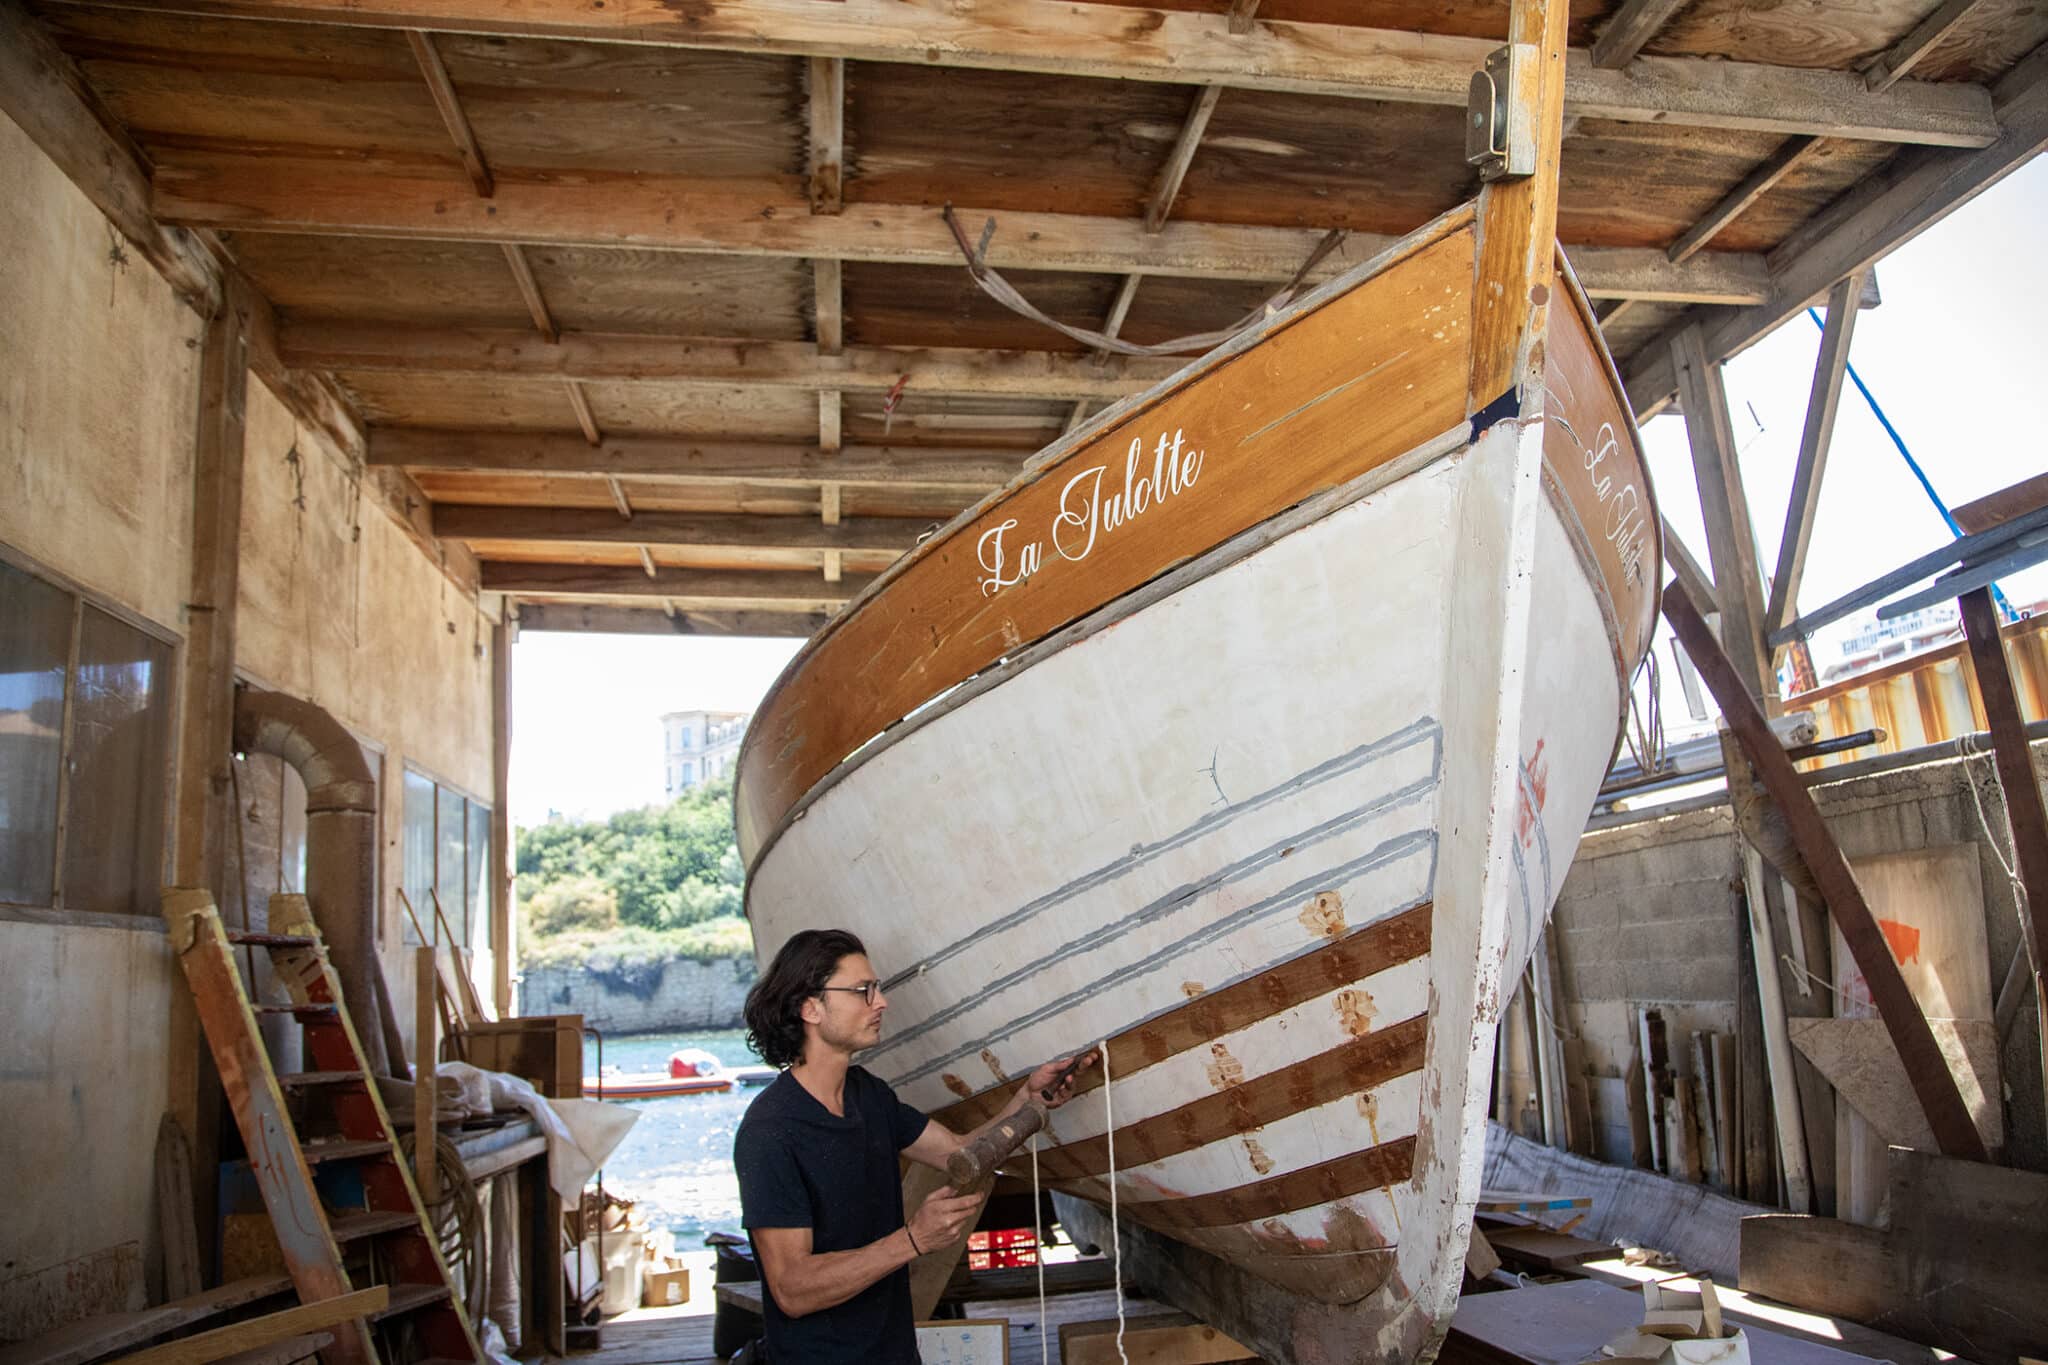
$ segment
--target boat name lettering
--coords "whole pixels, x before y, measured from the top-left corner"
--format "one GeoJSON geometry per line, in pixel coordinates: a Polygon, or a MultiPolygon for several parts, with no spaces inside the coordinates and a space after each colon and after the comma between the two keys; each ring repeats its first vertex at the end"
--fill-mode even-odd
{"type": "MultiPolygon", "coordinates": [[[[1103,486],[1109,465],[1095,465],[1077,472],[1064,484],[1048,535],[1055,553],[1073,563],[1087,558],[1101,537],[1112,533],[1196,484],[1202,471],[1205,451],[1188,443],[1183,429],[1160,433],[1152,451],[1150,465],[1141,472],[1140,463],[1145,453],[1142,437],[1132,437],[1127,450],[1120,489],[1105,494],[1103,486]]],[[[1039,540],[1014,546],[1005,539],[1019,525],[1014,517],[982,533],[977,545],[981,594],[987,597],[1032,575],[1042,566],[1043,554],[1039,540]]]]}
{"type": "Polygon", "coordinates": [[[1594,444],[1584,450],[1584,466],[1596,498],[1604,510],[1602,533],[1615,550],[1627,581],[1633,584],[1641,580],[1645,522],[1642,495],[1633,480],[1615,487],[1613,478],[1599,467],[1620,450],[1619,439],[1611,422],[1602,422],[1594,444]]]}

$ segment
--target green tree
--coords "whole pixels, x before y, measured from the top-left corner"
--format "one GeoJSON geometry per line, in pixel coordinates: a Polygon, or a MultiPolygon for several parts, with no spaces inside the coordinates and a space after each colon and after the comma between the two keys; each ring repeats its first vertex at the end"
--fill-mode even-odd
{"type": "Polygon", "coordinates": [[[612,888],[590,875],[575,875],[547,883],[535,894],[522,902],[529,932],[542,937],[578,931],[606,931],[618,928],[620,921],[617,897],[612,888]]]}

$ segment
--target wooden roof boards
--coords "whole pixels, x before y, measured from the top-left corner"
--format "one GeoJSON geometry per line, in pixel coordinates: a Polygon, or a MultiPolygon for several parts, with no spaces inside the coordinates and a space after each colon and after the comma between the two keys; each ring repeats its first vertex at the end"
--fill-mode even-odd
{"type": "MultiPolygon", "coordinates": [[[[123,230],[186,240],[147,221],[210,230],[273,306],[284,361],[336,380],[369,431],[370,459],[409,471],[426,498],[447,506],[806,520],[796,547],[687,539],[710,523],[674,522],[680,542],[650,546],[656,567],[775,577],[769,605],[725,597],[672,617],[639,586],[581,614],[560,605],[613,582],[574,575],[519,594],[554,604],[551,622],[640,626],[644,609],[682,629],[813,623],[882,550],[843,548],[834,598],[790,598],[796,581],[823,588],[823,515],[902,522],[903,543],[1007,477],[1074,417],[1177,367],[1174,361],[1098,364],[1083,345],[997,306],[971,284],[938,210],[956,204],[970,237],[995,218],[987,258],[1054,318],[1098,330],[1125,299],[1120,335],[1144,345],[1222,327],[1268,298],[1334,227],[1350,233],[1318,273],[1338,271],[1475,192],[1460,127],[1466,77],[1506,32],[1507,0],[1262,0],[1233,32],[1230,0],[983,0],[971,7],[883,0],[703,0],[689,8],[576,0],[423,0],[377,8],[343,0],[1,0],[62,65],[23,124],[48,146],[65,116],[117,124],[138,169],[116,188],[123,230]]],[[[1592,0],[1572,6],[1559,230],[1641,409],[1671,393],[1665,337],[1690,320],[1728,354],[2048,142],[2048,8],[2029,0],[1592,0]]],[[[478,539],[486,564],[637,568],[639,543],[588,545],[537,532],[478,539]]]]}

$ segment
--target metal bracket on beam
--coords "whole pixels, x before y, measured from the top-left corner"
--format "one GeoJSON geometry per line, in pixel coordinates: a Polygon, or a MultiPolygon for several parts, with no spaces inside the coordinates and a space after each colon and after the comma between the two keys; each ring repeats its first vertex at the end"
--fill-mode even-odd
{"type": "Polygon", "coordinates": [[[1540,55],[1535,44],[1508,44],[1488,54],[1483,70],[1473,73],[1469,84],[1466,136],[1466,160],[1478,169],[1482,181],[1488,182],[1529,177],[1535,173],[1537,156],[1534,131],[1532,86],[1540,55]]]}

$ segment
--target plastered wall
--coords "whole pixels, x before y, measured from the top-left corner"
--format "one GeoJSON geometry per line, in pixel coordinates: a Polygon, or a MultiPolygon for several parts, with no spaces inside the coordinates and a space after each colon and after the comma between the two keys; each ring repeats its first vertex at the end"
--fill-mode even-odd
{"type": "MultiPolygon", "coordinates": [[[[181,636],[188,569],[199,321],[131,250],[124,265],[103,217],[8,119],[0,120],[0,315],[0,543],[181,636]]],[[[0,1221],[0,1339],[32,1335],[92,1305],[99,1311],[142,1305],[157,1247],[153,1208],[155,1138],[166,1095],[165,1029],[173,972],[166,939],[154,921],[129,930],[7,920],[0,922],[0,1157],[12,1188],[0,1221]]]]}
{"type": "MultiPolygon", "coordinates": [[[[202,324],[10,120],[0,123],[0,369],[0,545],[183,638],[190,565],[193,451],[202,324]]],[[[0,913],[0,1164],[15,1186],[0,1220],[0,1341],[30,1336],[74,1318],[152,1303],[160,1275],[154,1173],[156,1133],[167,1103],[166,1019],[184,987],[158,920],[105,928],[29,913],[0,913]]],[[[411,1020],[411,970],[394,923],[400,824],[398,777],[406,760],[486,801],[491,794],[490,621],[357,484],[346,461],[303,429],[254,376],[249,385],[237,662],[244,677],[323,704],[380,754],[385,782],[383,942],[401,1018],[411,1020]]]]}

